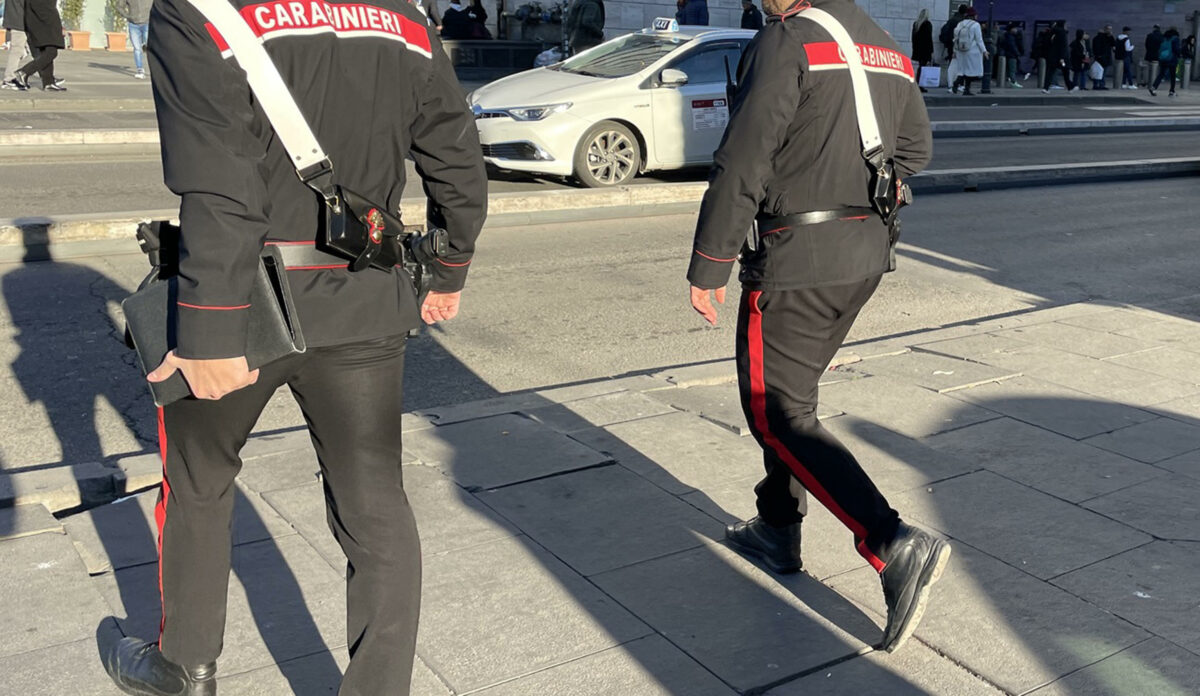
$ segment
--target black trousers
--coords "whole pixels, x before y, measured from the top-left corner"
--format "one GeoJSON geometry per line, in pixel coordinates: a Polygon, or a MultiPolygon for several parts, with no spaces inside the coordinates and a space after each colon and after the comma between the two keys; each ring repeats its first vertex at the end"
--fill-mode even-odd
{"type": "Polygon", "coordinates": [[[1170,82],[1170,92],[1173,93],[1176,91],[1176,73],[1178,65],[1176,60],[1171,62],[1160,62],[1160,71],[1152,85],[1152,89],[1157,89],[1164,80],[1169,78],[1170,82]]]}
{"type": "Polygon", "coordinates": [[[1047,61],[1047,68],[1046,75],[1043,86],[1043,90],[1049,90],[1054,81],[1056,73],[1061,70],[1066,88],[1071,90],[1074,85],[1071,78],[1070,73],[1066,65],[1056,61],[1047,61]]]}
{"type": "Polygon", "coordinates": [[[160,409],[159,437],[165,476],[155,518],[159,524],[160,581],[163,615],[159,645],[167,659],[189,666],[214,661],[221,652],[226,613],[235,478],[241,467],[239,453],[265,405],[279,386],[288,385],[303,412],[321,465],[329,525],[347,557],[347,622],[350,662],[339,692],[342,696],[408,695],[419,613],[421,576],[419,543],[415,521],[403,487],[401,467],[401,396],[405,337],[400,336],[313,350],[262,367],[257,384],[214,401],[186,399],[160,409]]]}
{"type": "Polygon", "coordinates": [[[880,572],[886,564],[886,548],[895,536],[900,518],[853,456],[817,419],[818,383],[860,311],[879,285],[880,275],[863,281],[837,286],[779,291],[744,290],[739,314],[736,351],[741,402],[752,433],[764,450],[765,477],[756,488],[759,515],[771,525],[782,526],[802,519],[803,492],[794,489],[794,478],[854,533],[857,551],[880,572]]]}
{"type": "Polygon", "coordinates": [[[44,46],[34,51],[35,58],[24,66],[19,69],[26,77],[38,72],[44,87],[53,84],[55,80],[53,64],[58,52],[58,48],[54,46],[44,46]]]}

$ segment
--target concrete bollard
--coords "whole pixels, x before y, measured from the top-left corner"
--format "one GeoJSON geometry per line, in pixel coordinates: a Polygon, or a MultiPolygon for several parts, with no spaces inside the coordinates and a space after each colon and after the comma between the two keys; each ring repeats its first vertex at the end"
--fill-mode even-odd
{"type": "Polygon", "coordinates": [[[1192,60],[1185,60],[1183,65],[1181,85],[1181,89],[1188,90],[1191,79],[1192,69],[1192,60]]]}
{"type": "Polygon", "coordinates": [[[1045,83],[1047,68],[1047,63],[1045,58],[1039,58],[1037,62],[1037,67],[1038,81],[1037,86],[1040,88],[1044,87],[1045,83]]]}
{"type": "Polygon", "coordinates": [[[1119,59],[1114,62],[1113,79],[1113,89],[1121,89],[1124,83],[1124,59],[1119,59]]]}

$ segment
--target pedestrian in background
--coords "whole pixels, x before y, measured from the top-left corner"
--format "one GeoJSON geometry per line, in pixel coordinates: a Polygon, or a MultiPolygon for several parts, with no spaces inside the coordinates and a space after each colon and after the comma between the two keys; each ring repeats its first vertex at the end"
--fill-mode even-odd
{"type": "Polygon", "coordinates": [[[1145,51],[1145,59],[1150,66],[1149,79],[1152,82],[1161,68],[1159,64],[1159,57],[1163,36],[1159,25],[1154,25],[1151,32],[1147,36],[1144,43],[1145,51]]]}
{"type": "Polygon", "coordinates": [[[982,84],[980,94],[992,94],[991,83],[994,72],[994,60],[997,46],[996,27],[995,23],[990,22],[983,25],[982,33],[985,49],[983,63],[982,84]]]}
{"type": "Polygon", "coordinates": [[[755,30],[760,30],[763,26],[763,18],[761,13],[758,8],[754,5],[753,0],[742,0],[743,13],[741,20],[741,28],[755,30]]]}
{"type": "Polygon", "coordinates": [[[1169,97],[1176,97],[1176,70],[1181,52],[1181,44],[1179,32],[1175,27],[1171,27],[1163,36],[1159,46],[1158,59],[1160,69],[1157,77],[1149,88],[1150,95],[1156,96],[1156,90],[1169,72],[1170,84],[1169,97]]]}
{"type": "MultiPolygon", "coordinates": [[[[911,38],[913,48],[912,57],[913,62],[918,66],[916,77],[920,77],[921,69],[933,63],[933,53],[934,49],[932,24],[929,18],[929,10],[922,8],[913,24],[911,38]]],[[[920,87],[920,92],[927,92],[926,87],[920,87]]]]}
{"type": "Polygon", "coordinates": [[[136,71],[134,78],[145,79],[144,62],[144,49],[148,40],[148,24],[152,0],[119,0],[116,10],[127,22],[129,40],[132,46],[136,71]]]}
{"type": "Polygon", "coordinates": [[[707,26],[709,23],[709,18],[707,0],[682,0],[682,4],[677,5],[679,8],[676,14],[677,21],[682,25],[688,25],[707,26]]]}
{"type": "Polygon", "coordinates": [[[1114,49],[1115,60],[1122,61],[1123,71],[1121,89],[1136,89],[1136,76],[1134,72],[1133,56],[1135,48],[1130,36],[1131,28],[1126,26],[1118,36],[1114,49]]]}
{"type": "Polygon", "coordinates": [[[1093,88],[1097,90],[1108,90],[1104,81],[1113,64],[1115,47],[1117,42],[1113,34],[1111,25],[1106,25],[1092,40],[1092,53],[1095,63],[1102,68],[1101,77],[1093,80],[1093,88]]]}
{"type": "Polygon", "coordinates": [[[1087,81],[1089,77],[1089,70],[1092,60],[1087,33],[1081,29],[1077,29],[1075,41],[1070,44],[1070,53],[1071,67],[1077,88],[1087,91],[1087,81]]]}
{"type": "Polygon", "coordinates": [[[1017,79],[1018,64],[1021,54],[1018,38],[1019,25],[1012,23],[1004,33],[999,46],[1000,55],[1005,58],[1006,69],[1004,78],[1008,87],[1022,88],[1022,84],[1017,79]]]}
{"type": "Polygon", "coordinates": [[[34,49],[35,59],[16,70],[9,84],[20,90],[27,90],[29,86],[28,78],[36,73],[40,76],[43,90],[66,91],[63,80],[54,76],[54,62],[60,49],[65,49],[63,26],[60,15],[54,0],[27,0],[24,10],[24,29],[29,46],[34,49]]]}
{"type": "Polygon", "coordinates": [[[950,90],[956,94],[959,84],[964,85],[963,96],[972,96],[971,87],[973,81],[982,77],[984,70],[984,62],[988,55],[983,39],[981,26],[976,19],[977,13],[974,8],[968,7],[962,19],[955,28],[954,43],[955,60],[958,67],[959,77],[950,90]]]}
{"type": "Polygon", "coordinates": [[[602,0],[575,0],[568,10],[567,19],[568,46],[572,55],[579,53],[603,42],[604,38],[604,26],[606,21],[605,8],[602,0]]]}
{"type": "Polygon", "coordinates": [[[1073,92],[1079,88],[1073,85],[1069,72],[1068,61],[1070,57],[1070,50],[1065,22],[1060,20],[1054,24],[1048,35],[1048,46],[1046,55],[1047,69],[1042,92],[1048,94],[1057,73],[1061,70],[1064,80],[1066,89],[1073,92]]]}
{"type": "Polygon", "coordinates": [[[443,28],[442,17],[437,4],[437,0],[423,0],[417,4],[425,15],[429,24],[434,27],[436,31],[440,34],[443,28]]]}
{"type": "Polygon", "coordinates": [[[9,51],[3,75],[2,89],[17,89],[16,85],[12,82],[21,61],[25,59],[28,52],[27,38],[24,29],[24,23],[26,0],[6,0],[3,15],[3,27],[10,32],[9,51]]]}

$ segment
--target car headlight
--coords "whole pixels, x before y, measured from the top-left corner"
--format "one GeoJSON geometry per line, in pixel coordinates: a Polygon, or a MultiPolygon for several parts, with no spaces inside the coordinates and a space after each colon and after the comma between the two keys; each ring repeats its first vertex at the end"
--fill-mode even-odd
{"type": "Polygon", "coordinates": [[[509,115],[516,120],[521,121],[540,121],[555,113],[559,113],[564,111],[571,107],[572,103],[562,103],[558,104],[511,108],[506,110],[509,115]]]}

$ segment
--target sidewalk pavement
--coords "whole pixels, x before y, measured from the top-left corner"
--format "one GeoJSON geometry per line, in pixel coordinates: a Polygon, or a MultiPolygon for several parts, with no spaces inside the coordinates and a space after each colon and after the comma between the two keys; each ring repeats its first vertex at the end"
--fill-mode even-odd
{"type": "MultiPolygon", "coordinates": [[[[853,550],[850,534],[814,502],[804,528],[805,574],[776,577],[723,545],[723,524],[751,515],[762,455],[744,426],[729,361],[524,393],[404,415],[404,477],[422,531],[425,583],[414,695],[697,696],[739,694],[1179,695],[1200,693],[1200,612],[1195,601],[1200,553],[1200,295],[1146,309],[1083,302],[846,347],[823,381],[821,415],[827,428],[845,441],[902,515],[953,539],[955,553],[914,641],[893,656],[874,651],[885,611],[876,574],[853,550]]],[[[154,635],[158,620],[152,490],[57,519],[46,510],[152,487],[160,475],[155,453],[78,467],[83,483],[62,470],[34,470],[1,477],[0,542],[0,606],[7,621],[0,635],[0,691],[27,696],[112,694],[97,658],[96,636],[154,635]]],[[[317,465],[306,435],[297,429],[255,438],[245,448],[233,542],[237,545],[220,689],[225,696],[333,693],[345,659],[342,557],[325,525],[317,465]]]]}

